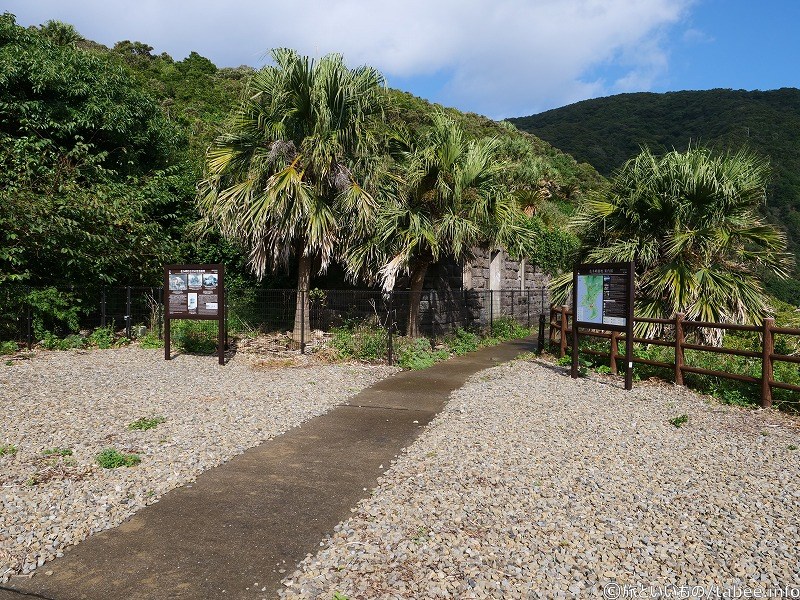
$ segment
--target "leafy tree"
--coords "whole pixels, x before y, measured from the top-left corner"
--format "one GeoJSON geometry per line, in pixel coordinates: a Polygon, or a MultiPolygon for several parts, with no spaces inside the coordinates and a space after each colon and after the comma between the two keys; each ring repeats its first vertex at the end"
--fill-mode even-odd
{"type": "MultiPolygon", "coordinates": [[[[643,317],[665,318],[682,311],[690,320],[753,323],[770,312],[758,276],[764,270],[786,278],[792,259],[786,252],[785,235],[758,217],[757,208],[764,203],[768,168],[766,162],[745,151],[715,155],[705,148],[694,147],[684,152],[673,151],[658,157],[646,149],[624,165],[614,177],[609,195],[589,198],[576,220],[577,226],[585,228],[584,253],[588,262],[611,262],[635,260],[637,265],[637,314],[643,317]]],[[[569,284],[563,277],[558,283],[563,294],[569,284]]]]}
{"type": "Polygon", "coordinates": [[[179,153],[181,138],[174,126],[163,118],[160,108],[132,79],[129,71],[108,57],[79,49],[73,41],[82,39],[71,26],[51,21],[41,29],[19,27],[11,14],[0,16],[0,206],[0,284],[23,281],[34,285],[68,283],[79,286],[158,281],[158,267],[174,248],[174,215],[184,209],[179,200],[192,185],[169,165],[179,153]]]}
{"type": "Polygon", "coordinates": [[[48,20],[40,29],[41,33],[57,45],[74,46],[84,39],[73,25],[54,20],[48,20]]]}
{"type": "MultiPolygon", "coordinates": [[[[298,290],[308,290],[312,272],[324,272],[343,244],[345,236],[364,228],[374,210],[374,201],[355,180],[354,169],[370,145],[369,125],[381,114],[384,96],[382,76],[370,66],[349,70],[339,55],[327,55],[317,62],[288,49],[279,49],[271,52],[275,65],[265,67],[254,76],[246,94],[227,127],[207,152],[206,175],[200,186],[199,203],[207,227],[218,227],[224,236],[239,243],[247,251],[249,265],[260,279],[269,270],[288,266],[292,258],[298,262],[298,290]]],[[[300,300],[308,295],[298,295],[294,335],[299,336],[302,325],[300,300]]]]}
{"type": "Polygon", "coordinates": [[[461,127],[449,116],[439,112],[433,116],[433,126],[421,136],[415,136],[401,130],[394,137],[394,154],[396,159],[373,224],[372,234],[353,244],[346,253],[346,262],[352,275],[380,280],[385,289],[393,290],[398,274],[409,274],[411,295],[407,331],[410,336],[419,336],[419,307],[425,276],[430,266],[446,256],[458,260],[472,257],[473,248],[479,245],[500,245],[524,254],[524,229],[518,221],[522,215],[510,190],[503,180],[509,165],[498,158],[498,140],[468,141],[461,127]]]}

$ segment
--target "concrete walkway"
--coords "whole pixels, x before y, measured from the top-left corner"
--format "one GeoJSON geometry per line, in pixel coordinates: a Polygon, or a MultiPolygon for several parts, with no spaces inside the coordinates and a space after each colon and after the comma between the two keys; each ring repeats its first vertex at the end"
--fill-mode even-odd
{"type": "Polygon", "coordinates": [[[55,600],[159,599],[274,598],[281,581],[307,553],[316,553],[321,541],[375,485],[377,479],[403,447],[407,447],[442,408],[449,397],[471,374],[535,349],[535,340],[527,339],[507,343],[442,362],[426,370],[404,372],[380,382],[356,395],[350,402],[266,442],[201,475],[194,484],[175,489],[116,528],[98,533],[65,552],[65,556],[39,568],[32,579],[16,577],[0,589],[0,599],[45,598],[55,600]]]}

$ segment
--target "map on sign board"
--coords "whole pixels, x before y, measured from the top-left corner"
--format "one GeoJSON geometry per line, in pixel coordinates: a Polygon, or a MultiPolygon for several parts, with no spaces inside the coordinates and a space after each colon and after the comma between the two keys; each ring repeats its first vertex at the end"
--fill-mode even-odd
{"type": "Polygon", "coordinates": [[[578,320],[582,322],[599,323],[603,323],[603,276],[599,275],[578,275],[578,320]]]}

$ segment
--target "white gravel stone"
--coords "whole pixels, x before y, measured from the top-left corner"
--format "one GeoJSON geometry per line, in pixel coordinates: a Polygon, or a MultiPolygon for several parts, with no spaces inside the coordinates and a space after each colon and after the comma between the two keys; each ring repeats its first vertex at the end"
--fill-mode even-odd
{"type": "Polygon", "coordinates": [[[661,586],[665,597],[677,597],[682,585],[767,590],[783,586],[800,587],[800,449],[800,421],[777,411],[748,410],[725,406],[681,388],[661,383],[637,383],[632,393],[622,390],[617,378],[570,379],[561,368],[533,362],[518,361],[474,375],[415,443],[395,461],[372,493],[314,556],[307,557],[284,581],[281,599],[330,598],[338,591],[352,600],[402,598],[501,598],[602,597],[604,588],[614,597],[653,597],[648,586],[661,586]],[[685,413],[689,421],[678,429],[668,421],[685,413]],[[616,585],[635,587],[627,596],[614,595],[616,585]]]}
{"type": "Polygon", "coordinates": [[[1,402],[0,443],[17,446],[17,454],[0,457],[0,582],[17,573],[27,574],[89,535],[117,525],[140,508],[157,501],[166,491],[193,481],[198,474],[329,409],[398,369],[354,364],[330,365],[309,364],[300,368],[270,368],[249,356],[238,354],[225,366],[218,365],[214,356],[180,355],[166,362],[162,350],[127,349],[33,353],[31,360],[17,360],[10,366],[0,366],[0,396],[1,402]],[[97,453],[108,447],[141,455],[141,464],[132,468],[103,469],[94,464],[97,453]],[[141,417],[165,417],[165,422],[148,431],[130,431],[127,425],[141,417]],[[44,458],[43,451],[54,448],[71,448],[72,456],[44,458]]]}

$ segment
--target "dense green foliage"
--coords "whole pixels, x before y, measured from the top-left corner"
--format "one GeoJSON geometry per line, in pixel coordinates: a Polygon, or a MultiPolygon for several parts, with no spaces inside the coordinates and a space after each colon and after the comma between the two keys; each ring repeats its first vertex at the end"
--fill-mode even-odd
{"type": "Polygon", "coordinates": [[[0,203],[0,283],[20,281],[36,285],[67,281],[77,286],[150,282],[165,258],[175,253],[173,229],[175,212],[188,207],[190,200],[184,192],[192,183],[172,167],[179,159],[181,131],[166,119],[157,104],[134,83],[125,67],[99,55],[55,42],[41,32],[16,26],[10,14],[0,17],[0,203]]]}
{"type": "Polygon", "coordinates": [[[672,151],[658,157],[646,150],[625,164],[615,175],[608,193],[591,197],[584,204],[574,223],[583,231],[583,257],[590,263],[637,261],[636,315],[648,318],[669,318],[677,313],[684,313],[690,321],[757,323],[768,314],[769,308],[758,278],[759,273],[766,271],[785,278],[792,263],[783,234],[760,220],[756,212],[764,199],[767,169],[764,161],[746,152],[715,154],[706,149],[693,147],[685,152],[672,151]]]}
{"type": "MultiPolygon", "coordinates": [[[[681,151],[697,143],[719,150],[747,148],[770,160],[773,175],[767,188],[766,206],[760,208],[769,221],[787,230],[789,249],[800,259],[800,89],[785,88],[772,91],[715,90],[675,92],[660,94],[646,93],[624,94],[585,101],[539,114],[510,120],[521,129],[536,135],[583,161],[587,161],[607,176],[646,146],[658,154],[675,148],[681,151]]],[[[800,302],[800,277],[788,280],[767,279],[768,290],[786,301],[800,302]]]]}
{"type": "MultiPolygon", "coordinates": [[[[228,282],[237,289],[251,288],[257,281],[248,268],[249,257],[240,244],[211,229],[199,238],[193,227],[200,216],[196,203],[196,184],[202,175],[206,149],[221,131],[229,130],[229,118],[256,71],[248,67],[220,68],[195,52],[178,61],[143,42],[124,40],[109,48],[85,39],[70,25],[53,20],[40,27],[22,28],[8,12],[0,17],[0,249],[0,335],[6,336],[16,324],[22,302],[36,304],[38,334],[48,331],[60,337],[73,331],[102,288],[118,285],[159,285],[162,265],[168,262],[225,262],[228,282]],[[29,297],[22,284],[45,290],[36,297],[29,297]],[[69,297],[60,298],[65,288],[74,288],[69,297]]],[[[578,197],[603,183],[594,170],[536,138],[486,118],[436,106],[402,92],[384,89],[383,116],[369,134],[376,141],[401,122],[410,131],[421,132],[431,126],[434,112],[444,111],[459,123],[467,139],[495,138],[501,158],[511,164],[507,182],[528,212],[532,240],[540,242],[542,267],[555,270],[568,263],[573,239],[562,231],[578,197]],[[549,236],[563,242],[554,254],[543,240],[549,236]]],[[[266,287],[296,286],[296,259],[287,268],[266,274],[261,284],[266,287]]],[[[343,269],[334,263],[330,274],[315,276],[315,286],[340,286],[345,282],[343,269]]],[[[368,160],[346,165],[358,182],[369,172],[368,160]]],[[[370,158],[382,161],[382,150],[370,158]]]]}

